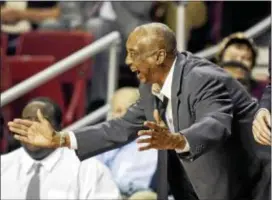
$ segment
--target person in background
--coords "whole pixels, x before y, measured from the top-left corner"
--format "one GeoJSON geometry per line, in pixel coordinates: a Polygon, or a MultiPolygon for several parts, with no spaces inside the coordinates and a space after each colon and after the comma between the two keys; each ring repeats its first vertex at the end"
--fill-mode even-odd
{"type": "Polygon", "coordinates": [[[185,10],[185,27],[184,31],[186,44],[186,50],[187,50],[193,53],[197,51],[199,51],[205,48],[206,41],[205,40],[205,32],[203,32],[203,28],[204,28],[207,22],[208,18],[208,9],[206,5],[206,2],[202,1],[162,1],[166,6],[167,7],[166,12],[166,16],[164,21],[165,25],[166,23],[175,33],[177,28],[176,26],[178,20],[181,24],[182,22],[183,18],[177,18],[178,6],[180,4],[184,6],[185,10]]]}
{"type": "Polygon", "coordinates": [[[248,92],[251,92],[251,86],[252,88],[251,81],[251,74],[247,67],[243,64],[239,62],[234,61],[230,61],[228,62],[224,62],[219,65],[233,77],[239,81],[245,88],[248,92]]]}
{"type": "MultiPolygon", "coordinates": [[[[112,179],[109,170],[100,162],[94,158],[89,159],[80,163],[74,151],[67,148],[55,150],[56,149],[40,148],[22,143],[22,147],[10,153],[1,156],[1,199],[94,199],[118,199],[120,195],[118,188],[112,179]]],[[[38,120],[36,115],[38,108],[53,125],[56,130],[61,130],[61,125],[62,115],[60,107],[48,98],[36,98],[28,103],[23,110],[22,117],[31,120],[38,120]]]]}
{"type": "Polygon", "coordinates": [[[220,64],[224,62],[235,61],[239,62],[246,66],[250,71],[252,70],[256,63],[257,54],[257,50],[255,45],[253,41],[245,36],[243,32],[237,32],[225,38],[224,38],[220,44],[220,49],[217,55],[217,62],[220,64]]]}
{"type": "Polygon", "coordinates": [[[257,49],[255,43],[250,39],[245,36],[244,33],[238,32],[232,34],[221,41],[220,45],[220,49],[216,56],[216,62],[235,78],[239,80],[245,87],[252,96],[260,100],[261,93],[264,88],[262,84],[252,79],[251,74],[253,69],[256,64],[257,54],[257,49]]]}
{"type": "Polygon", "coordinates": [[[17,41],[16,38],[21,34],[25,32],[37,29],[37,28],[48,20],[57,19],[60,14],[60,10],[57,1],[0,1],[1,13],[1,31],[9,35],[9,43],[8,54],[14,54],[17,41]]]}
{"type": "MultiPolygon", "coordinates": [[[[156,194],[151,190],[150,186],[151,180],[153,176],[156,169],[157,157],[157,151],[154,149],[145,152],[141,152],[137,151],[137,144],[135,140],[120,148],[98,155],[97,158],[101,161],[108,166],[124,198],[124,199],[135,200],[156,200],[156,194]]],[[[112,119],[119,118],[125,115],[129,107],[135,103],[139,98],[139,93],[137,88],[129,87],[124,87],[116,91],[112,99],[111,112],[110,118],[112,119]]]]}

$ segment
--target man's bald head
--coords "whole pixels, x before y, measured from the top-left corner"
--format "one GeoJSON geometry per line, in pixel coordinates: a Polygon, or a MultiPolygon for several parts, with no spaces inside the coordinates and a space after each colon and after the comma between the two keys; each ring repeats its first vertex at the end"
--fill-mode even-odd
{"type": "Polygon", "coordinates": [[[59,106],[54,102],[50,99],[45,97],[39,97],[34,99],[33,99],[29,102],[27,104],[24,108],[22,113],[22,117],[26,119],[34,120],[38,120],[37,117],[37,112],[39,108],[43,114],[52,125],[53,125],[54,129],[59,130],[61,130],[62,112],[59,106]]]}
{"type": "Polygon", "coordinates": [[[157,83],[160,85],[162,85],[169,71],[173,64],[177,54],[176,47],[176,40],[174,32],[167,26],[161,23],[149,23],[138,27],[130,34],[126,44],[127,53],[126,60],[126,64],[130,67],[131,71],[135,72],[137,74],[137,78],[143,83],[157,83]]]}
{"type": "Polygon", "coordinates": [[[135,103],[139,99],[140,95],[138,89],[139,88],[129,87],[124,87],[122,88],[117,90],[114,94],[112,100],[111,106],[111,110],[112,118],[116,118],[124,116],[130,106],[135,103]]]}
{"type": "MultiPolygon", "coordinates": [[[[48,98],[44,97],[40,97],[33,99],[29,102],[27,104],[24,108],[22,114],[22,118],[27,119],[33,121],[38,121],[37,113],[38,109],[40,109],[44,117],[48,120],[55,130],[59,131],[61,130],[61,126],[62,114],[60,107],[54,102],[48,98]]],[[[30,144],[28,144],[21,142],[23,143],[21,143],[25,151],[35,160],[41,160],[45,158],[52,153],[56,149],[45,148],[34,146],[30,144]]]]}
{"type": "Polygon", "coordinates": [[[149,23],[136,27],[134,30],[130,35],[128,41],[133,40],[139,44],[155,48],[165,49],[166,52],[171,54],[175,54],[176,52],[176,38],[174,33],[167,25],[160,23],[149,23]]]}

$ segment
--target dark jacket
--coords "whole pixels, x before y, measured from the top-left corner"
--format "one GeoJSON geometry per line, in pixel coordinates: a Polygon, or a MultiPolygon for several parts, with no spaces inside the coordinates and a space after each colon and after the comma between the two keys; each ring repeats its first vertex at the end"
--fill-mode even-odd
{"type": "MultiPolygon", "coordinates": [[[[239,82],[226,73],[223,69],[208,61],[197,57],[188,52],[184,52],[177,55],[177,59],[174,71],[171,99],[173,114],[173,120],[175,131],[184,134],[190,145],[190,152],[186,154],[178,154],[174,151],[168,151],[168,179],[171,190],[176,200],[186,200],[196,199],[192,196],[188,195],[187,184],[184,180],[184,176],[187,174],[199,199],[208,200],[231,200],[254,199],[255,193],[253,193],[256,182],[259,177],[260,169],[260,164],[255,154],[254,145],[254,141],[251,129],[252,120],[257,108],[257,104],[239,82]]],[[[123,118],[113,120],[94,126],[88,127],[75,131],[78,147],[77,154],[81,160],[111,149],[119,147],[136,138],[138,131],[144,129],[143,122],[147,120],[153,120],[154,100],[154,96],[151,92],[151,85],[145,84],[140,87],[140,92],[141,98],[136,104],[131,107],[123,118]]]]}

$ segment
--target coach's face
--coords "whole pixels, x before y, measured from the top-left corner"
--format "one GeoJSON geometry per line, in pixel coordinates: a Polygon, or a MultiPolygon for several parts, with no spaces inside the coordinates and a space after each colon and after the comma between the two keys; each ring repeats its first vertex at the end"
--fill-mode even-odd
{"type": "Polygon", "coordinates": [[[130,67],[131,71],[136,73],[137,74],[137,78],[143,83],[154,83],[158,82],[159,79],[160,81],[160,74],[158,68],[164,61],[165,58],[160,57],[160,52],[161,50],[159,49],[157,44],[151,41],[155,41],[149,36],[144,34],[139,31],[135,31],[130,34],[126,44],[127,53],[126,60],[126,64],[130,67]]]}

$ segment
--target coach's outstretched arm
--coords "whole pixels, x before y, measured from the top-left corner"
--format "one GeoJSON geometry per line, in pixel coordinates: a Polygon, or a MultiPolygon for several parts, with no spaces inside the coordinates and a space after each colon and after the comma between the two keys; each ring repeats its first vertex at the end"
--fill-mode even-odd
{"type": "MultiPolygon", "coordinates": [[[[143,126],[145,119],[144,111],[141,105],[141,98],[137,103],[130,107],[126,115],[122,118],[109,121],[94,126],[90,126],[74,131],[74,135],[77,148],[77,154],[80,160],[88,158],[111,149],[117,148],[131,141],[137,137],[137,132],[140,130],[145,129],[143,126]]],[[[20,119],[15,119],[11,122],[8,123],[10,131],[14,133],[15,139],[40,147],[50,148],[67,147],[71,148],[71,134],[61,132],[59,133],[54,130],[51,125],[43,116],[40,110],[38,110],[38,121],[36,122],[20,119]]]]}

